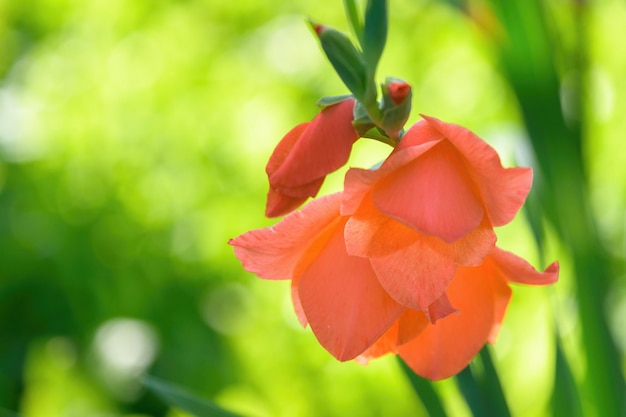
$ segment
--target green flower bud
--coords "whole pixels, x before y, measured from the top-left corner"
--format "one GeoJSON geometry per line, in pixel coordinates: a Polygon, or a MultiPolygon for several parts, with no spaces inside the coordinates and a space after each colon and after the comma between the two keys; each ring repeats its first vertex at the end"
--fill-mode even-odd
{"type": "Polygon", "coordinates": [[[366,65],[361,52],[359,52],[346,35],[330,27],[311,22],[311,25],[318,37],[322,48],[335,70],[346,86],[358,100],[362,100],[366,99],[367,79],[366,65]]]}
{"type": "Polygon", "coordinates": [[[403,80],[392,78],[388,78],[382,86],[383,101],[382,102],[382,127],[389,137],[393,139],[398,139],[405,124],[410,114],[411,108],[411,96],[412,98],[411,86],[403,80]]]}

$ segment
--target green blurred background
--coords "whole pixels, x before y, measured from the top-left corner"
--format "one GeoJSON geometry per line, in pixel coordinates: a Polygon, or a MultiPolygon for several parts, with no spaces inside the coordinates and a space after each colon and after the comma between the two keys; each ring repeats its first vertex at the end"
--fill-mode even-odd
{"type": "MultiPolygon", "coordinates": [[[[341,1],[93,0],[0,0],[0,408],[28,417],[67,416],[179,416],[137,381],[146,372],[247,416],[428,416],[395,358],[389,356],[364,365],[336,362],[296,320],[290,303],[288,282],[265,282],[243,271],[226,242],[242,232],[274,223],[263,216],[267,184],[263,168],[275,144],[292,126],[315,116],[318,97],[346,93],[304,22],[307,16],[347,31],[341,1]]],[[[626,208],[626,47],[626,2],[616,0],[539,2],[390,0],[390,34],[379,73],[406,79],[413,87],[413,122],[423,113],[471,128],[499,150],[506,164],[534,165],[536,184],[527,212],[499,232],[500,246],[526,257],[539,269],[556,258],[561,262],[561,281],[552,288],[516,288],[499,340],[491,351],[513,416],[567,415],[567,394],[579,395],[584,416],[603,415],[592,376],[605,371],[591,361],[601,355],[621,375],[626,344],[626,286],[624,275],[626,208]],[[598,314],[608,335],[585,333],[585,307],[598,314]],[[578,218],[580,212],[591,226],[578,232],[578,218]],[[533,110],[545,119],[534,126],[533,110]],[[558,194],[565,180],[571,194],[558,194]],[[564,368],[574,379],[560,380],[564,368]]],[[[471,413],[453,379],[434,384],[450,416],[467,416],[471,413]]],[[[383,145],[363,140],[357,144],[350,165],[371,166],[390,152],[383,145]]],[[[327,179],[323,192],[339,190],[343,179],[340,171],[327,179]]],[[[621,382],[605,382],[623,399],[621,382]]]]}

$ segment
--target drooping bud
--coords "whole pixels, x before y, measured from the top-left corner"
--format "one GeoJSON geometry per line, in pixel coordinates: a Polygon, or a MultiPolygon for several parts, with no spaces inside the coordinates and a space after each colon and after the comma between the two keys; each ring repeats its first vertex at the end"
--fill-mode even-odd
{"type": "Polygon", "coordinates": [[[326,175],[342,167],[348,160],[354,142],[359,138],[359,134],[352,124],[354,107],[354,99],[347,99],[325,107],[312,121],[298,125],[286,134],[276,147],[269,160],[266,169],[270,186],[266,208],[266,217],[275,217],[287,214],[318,193],[326,175]]]}

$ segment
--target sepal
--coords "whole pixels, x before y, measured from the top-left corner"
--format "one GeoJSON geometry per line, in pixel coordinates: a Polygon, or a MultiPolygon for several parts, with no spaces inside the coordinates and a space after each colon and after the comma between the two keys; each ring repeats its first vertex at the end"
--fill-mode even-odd
{"type": "Polygon", "coordinates": [[[349,94],[345,94],[347,95],[328,96],[320,98],[316,103],[320,110],[324,110],[326,108],[344,101],[349,99],[354,98],[354,96],[349,94]]]}
{"type": "Polygon", "coordinates": [[[375,124],[372,120],[364,106],[361,102],[357,101],[354,108],[354,118],[352,123],[354,127],[362,138],[366,132],[375,127],[375,124]]]}

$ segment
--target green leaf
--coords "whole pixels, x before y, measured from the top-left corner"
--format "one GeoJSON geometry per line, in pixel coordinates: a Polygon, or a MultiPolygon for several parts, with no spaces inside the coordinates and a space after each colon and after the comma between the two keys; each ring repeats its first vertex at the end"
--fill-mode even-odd
{"type": "Polygon", "coordinates": [[[490,401],[490,407],[493,411],[493,416],[504,417],[510,417],[511,415],[498,375],[492,360],[488,345],[484,346],[480,353],[480,357],[482,364],[484,373],[482,382],[484,398],[490,401]]]}
{"type": "Polygon", "coordinates": [[[556,345],[556,365],[554,389],[552,395],[552,417],[582,417],[583,413],[580,399],[580,395],[573,375],[571,369],[562,349],[560,341],[557,336],[556,345]]]}
{"type": "MultiPolygon", "coordinates": [[[[585,403],[594,408],[596,415],[604,417],[623,417],[626,413],[624,398],[626,382],[621,366],[622,355],[611,332],[606,313],[606,301],[616,274],[599,234],[588,184],[588,161],[583,152],[583,145],[587,131],[578,119],[565,120],[561,97],[561,68],[565,65],[570,73],[589,74],[591,60],[588,51],[587,27],[592,9],[588,7],[572,7],[572,33],[578,34],[576,47],[563,47],[561,42],[557,42],[551,29],[552,16],[542,0],[489,0],[489,4],[504,31],[497,44],[505,73],[516,96],[545,186],[539,199],[542,210],[572,261],[568,269],[573,272],[575,282],[583,360],[587,369],[584,388],[585,403]]],[[[589,97],[588,85],[578,76],[573,79],[576,91],[569,102],[579,115],[583,104],[580,97],[589,97]]]]}
{"type": "Polygon", "coordinates": [[[353,97],[352,95],[338,95],[336,96],[329,96],[323,97],[317,101],[316,105],[322,109],[337,104],[353,97]]]}
{"type": "Polygon", "coordinates": [[[433,387],[430,381],[421,377],[416,374],[400,359],[398,359],[404,372],[417,396],[418,396],[426,409],[430,417],[448,417],[445,411],[441,400],[438,394],[433,387]]]}
{"type": "Polygon", "coordinates": [[[361,53],[354,46],[346,35],[332,28],[315,24],[311,22],[313,28],[317,34],[322,48],[335,70],[346,86],[354,95],[359,100],[364,100],[366,93],[366,88],[367,80],[365,63],[361,53]]]}
{"type": "Polygon", "coordinates": [[[457,385],[467,404],[471,411],[473,416],[478,417],[488,415],[485,409],[485,405],[483,403],[479,385],[472,372],[469,365],[461,371],[456,377],[457,385]]]}
{"type": "Polygon", "coordinates": [[[489,348],[485,346],[471,364],[458,374],[456,378],[457,384],[469,407],[475,417],[509,417],[511,416],[496,370],[494,366],[489,352],[489,348]]]}
{"type": "Polygon", "coordinates": [[[525,205],[523,207],[524,214],[529,225],[537,247],[539,255],[539,264],[544,266],[545,262],[544,256],[545,240],[545,232],[543,224],[543,218],[540,198],[541,192],[539,191],[543,186],[543,179],[539,170],[534,172],[533,188],[528,195],[525,205]]]}
{"type": "Polygon", "coordinates": [[[363,32],[363,38],[362,45],[364,58],[369,74],[373,79],[375,74],[377,65],[384,49],[386,42],[388,26],[387,19],[387,4],[386,0],[368,0],[365,15],[365,22],[363,32]]]}
{"type": "Polygon", "coordinates": [[[363,43],[363,25],[360,16],[358,8],[355,0],[344,0],[344,6],[349,23],[353,32],[361,44],[363,43]]]}
{"type": "Polygon", "coordinates": [[[153,377],[147,376],[143,380],[143,384],[151,390],[165,402],[170,405],[189,413],[197,417],[242,417],[238,415],[223,409],[216,405],[205,400],[199,398],[179,388],[173,386],[163,381],[153,377]]]}

